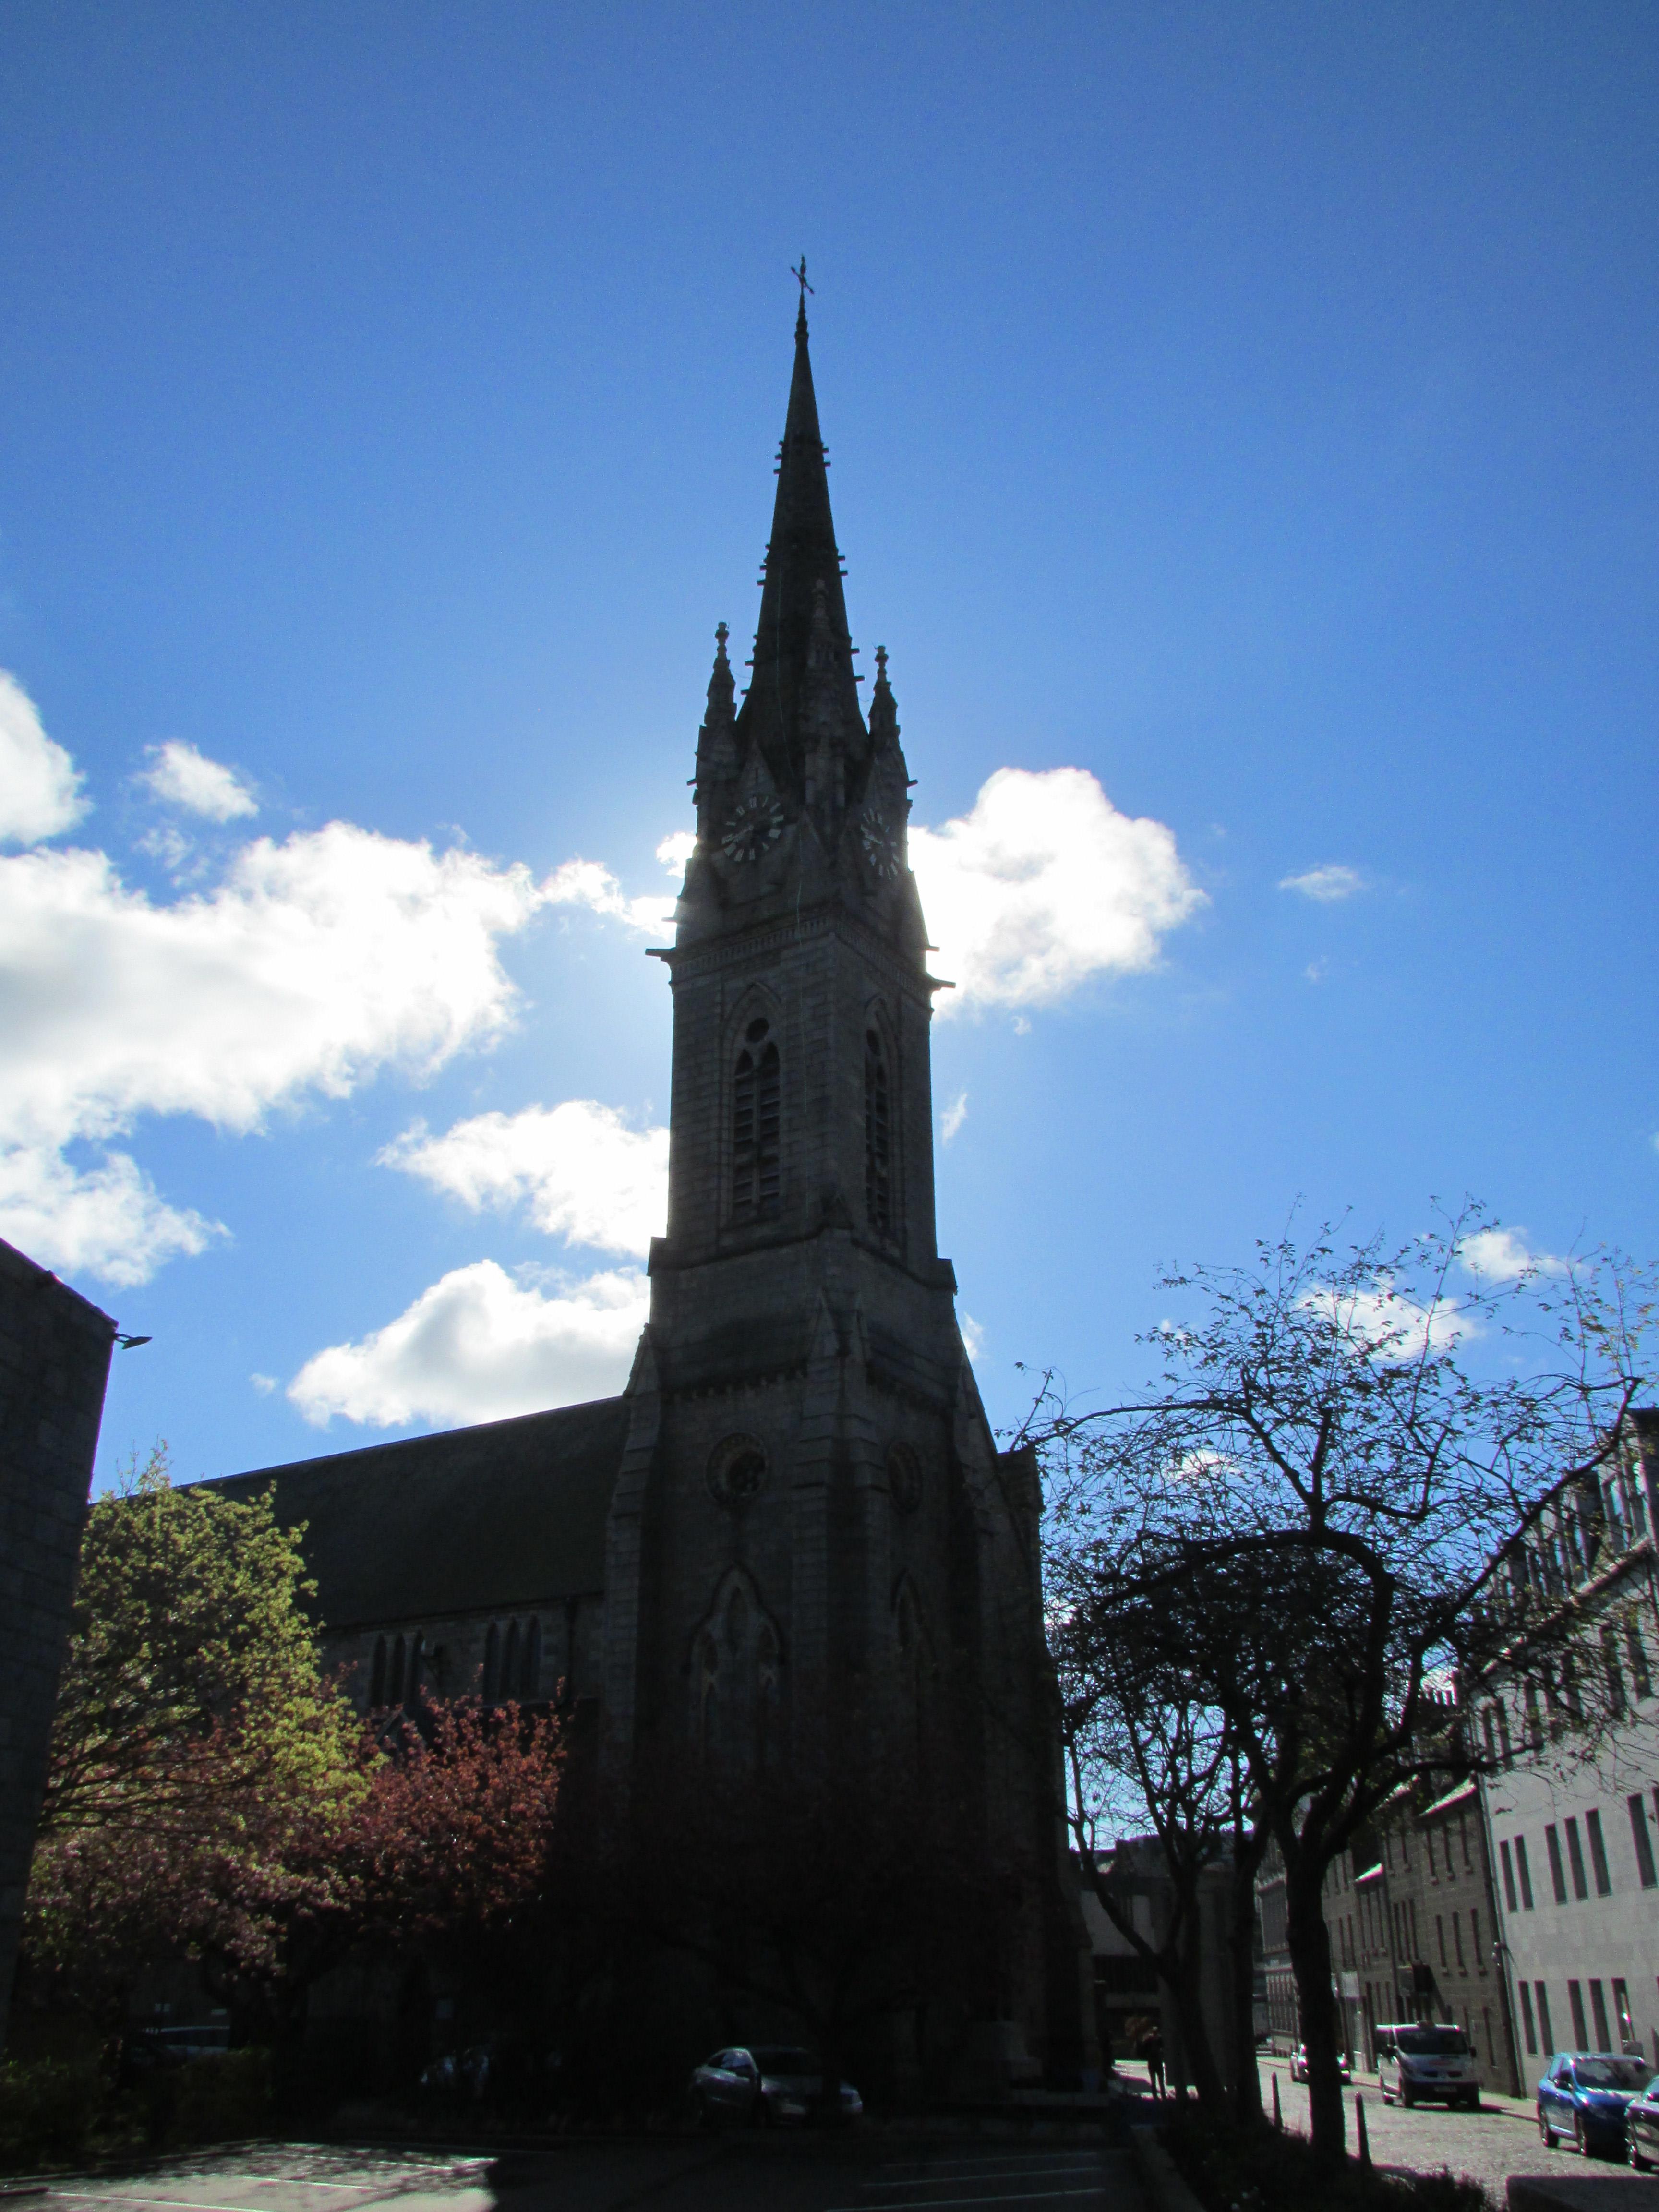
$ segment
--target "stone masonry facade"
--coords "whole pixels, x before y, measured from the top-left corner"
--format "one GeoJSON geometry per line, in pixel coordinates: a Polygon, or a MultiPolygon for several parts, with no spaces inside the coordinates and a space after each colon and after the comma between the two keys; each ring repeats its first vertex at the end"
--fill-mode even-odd
{"type": "Polygon", "coordinates": [[[27,1878],[46,1778],[53,1708],[69,1630],[75,1577],[115,1331],[112,1320],[9,1245],[0,1241],[0,2050],[3,2045],[27,1878]]]}

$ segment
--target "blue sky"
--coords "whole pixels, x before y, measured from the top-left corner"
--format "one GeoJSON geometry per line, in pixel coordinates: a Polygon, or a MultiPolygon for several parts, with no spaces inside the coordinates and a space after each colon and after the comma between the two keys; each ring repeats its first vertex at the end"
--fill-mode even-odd
{"type": "Polygon", "coordinates": [[[1606,1237],[1653,1256],[1659,1107],[1652,1069],[1659,18],[1646,6],[752,8],[14,5],[1,48],[0,222],[7,236],[0,490],[0,1229],[155,1342],[116,1361],[100,1465],[163,1435],[191,1475],[306,1455],[608,1380],[635,1317],[638,1222],[667,1104],[668,989],[630,904],[673,889],[657,848],[690,821],[686,787],[716,620],[750,626],[789,370],[793,259],[809,256],[815,364],[855,639],[885,645],[939,892],[971,915],[1015,800],[1055,820],[1036,980],[989,939],[934,1044],[937,1104],[967,1103],[939,1156],[939,1212],[994,1419],[1018,1415],[1024,1358],[1089,1387],[1139,1373],[1162,1262],[1243,1257],[1294,1205],[1409,1235],[1439,1196],[1476,1192],[1543,1251],[1606,1237]]]}

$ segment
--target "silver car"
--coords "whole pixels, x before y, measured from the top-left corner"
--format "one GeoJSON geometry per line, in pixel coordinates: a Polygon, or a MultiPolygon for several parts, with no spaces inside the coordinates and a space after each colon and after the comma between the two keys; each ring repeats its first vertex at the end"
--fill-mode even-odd
{"type": "MultiPolygon", "coordinates": [[[[804,2048],[787,2046],[729,2047],[717,2052],[694,2070],[690,2085],[693,2106],[701,2124],[713,2125],[723,2119],[737,2119],[760,2125],[804,2122],[815,2112],[821,2093],[822,2074],[819,2062],[804,2048]]],[[[862,2098],[850,2083],[840,2084],[839,2118],[848,2121],[862,2116],[862,2098]]]]}

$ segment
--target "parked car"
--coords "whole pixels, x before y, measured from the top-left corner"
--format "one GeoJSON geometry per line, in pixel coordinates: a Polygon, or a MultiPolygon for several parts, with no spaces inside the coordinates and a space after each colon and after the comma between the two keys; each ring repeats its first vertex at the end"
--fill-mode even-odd
{"type": "Polygon", "coordinates": [[[1643,2172],[1659,2161],[1659,2076],[1655,2076],[1643,2094],[1628,2105],[1626,2114],[1626,2156],[1631,2167],[1643,2172]]]}
{"type": "MultiPolygon", "coordinates": [[[[822,2094],[821,2063],[804,2048],[783,2046],[730,2047],[717,2052],[693,2071],[690,2086],[693,2106],[700,2121],[707,2126],[725,2118],[738,2118],[759,2124],[806,2121],[822,2094]]],[[[840,2084],[839,2116],[847,2121],[860,2117],[863,2110],[861,2097],[851,2083],[840,2084]]]]}
{"type": "Polygon", "coordinates": [[[1403,2109],[1419,2102],[1437,2100],[1472,2110],[1480,2108],[1476,2055],[1467,2036],[1455,2023],[1402,2022],[1380,2025],[1376,2034],[1379,2092],[1385,2105],[1397,2100],[1403,2109]]]}
{"type": "Polygon", "coordinates": [[[1620,2053],[1558,2052],[1538,2085],[1536,2094],[1538,2124],[1544,2143],[1553,2147],[1561,2135],[1570,2136],[1581,2154],[1623,2153],[1626,2148],[1627,2108],[1653,2081],[1653,2069],[1645,2061],[1620,2053]]]}
{"type": "MultiPolygon", "coordinates": [[[[1305,2045],[1298,2045],[1291,2053],[1289,2066],[1290,2077],[1292,2081],[1305,2083],[1309,2079],[1307,2054],[1305,2045]]],[[[1339,2060],[1341,2080],[1345,2082],[1352,2081],[1352,2070],[1350,2059],[1346,2054],[1339,2052],[1339,2060]]]]}

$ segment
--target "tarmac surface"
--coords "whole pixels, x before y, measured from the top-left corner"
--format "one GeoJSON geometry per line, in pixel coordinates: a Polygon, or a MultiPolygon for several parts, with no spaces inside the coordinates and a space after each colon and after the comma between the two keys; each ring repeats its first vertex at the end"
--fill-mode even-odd
{"type": "Polygon", "coordinates": [[[976,2205],[1033,2212],[1146,2212],[1129,2153],[1099,2145],[884,2136],[775,2137],[735,2133],[719,2136],[574,2140],[509,2156],[295,2145],[250,2146],[201,2154],[124,2172],[57,2178],[16,2198],[17,2212],[966,2212],[976,2205]]]}
{"type": "MultiPolygon", "coordinates": [[[[1449,2112],[1437,2106],[1383,2106],[1373,2075],[1361,2074],[1345,2092],[1348,2149],[1356,2149],[1355,2096],[1363,2099],[1371,2157],[1377,2167],[1422,2172],[1445,2169],[1477,2179],[1502,2205],[1510,2175],[1534,2176],[1556,2183],[1595,2181],[1594,2197],[1628,2205],[1631,2212],[1646,2203],[1651,2184],[1643,2185],[1629,2168],[1608,2158],[1582,2159],[1566,2146],[1547,2149],[1539,2135],[1533,2102],[1484,2094],[1480,2112],[1449,2112]]],[[[1291,2082],[1284,2063],[1265,2062],[1261,2069],[1264,2101],[1271,2111],[1272,2081],[1277,2080],[1285,2124],[1305,2134],[1308,2125],[1307,2090],[1291,2082]]]]}

